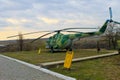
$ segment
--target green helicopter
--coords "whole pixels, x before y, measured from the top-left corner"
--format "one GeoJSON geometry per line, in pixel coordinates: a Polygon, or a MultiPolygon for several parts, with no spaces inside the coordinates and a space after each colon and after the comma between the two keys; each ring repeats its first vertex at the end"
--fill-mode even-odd
{"type": "Polygon", "coordinates": [[[95,32],[88,32],[86,33],[82,32],[78,32],[74,34],[65,34],[61,33],[62,31],[71,32],[77,32],[75,31],[67,31],[65,30],[76,29],[84,29],[82,28],[68,28],[54,31],[43,35],[32,41],[33,42],[45,36],[56,32],[56,34],[52,35],[54,36],[49,37],[47,41],[46,42],[47,46],[46,44],[46,48],[51,49],[51,53],[52,52],[65,49],[67,50],[71,50],[72,48],[73,41],[77,38],[82,38],[96,35],[100,35],[104,33],[107,27],[107,24],[113,21],[109,20],[106,20],[106,21],[99,31],[95,32]]]}
{"type": "Polygon", "coordinates": [[[120,24],[119,22],[115,21],[112,20],[112,11],[110,6],[109,10],[110,14],[110,19],[106,20],[106,21],[103,25],[99,30],[100,31],[92,32],[85,32],[87,33],[82,32],[78,32],[75,34],[66,34],[66,35],[61,33],[61,31],[71,32],[75,32],[73,31],[68,31],[66,30],[77,29],[93,29],[91,28],[68,28],[54,31],[43,35],[32,41],[33,42],[45,36],[56,32],[56,34],[52,35],[54,36],[49,37],[47,41],[45,42],[47,43],[46,48],[51,49],[51,52],[53,52],[60,49],[61,50],[62,49],[71,50],[72,49],[72,45],[73,41],[77,38],[89,37],[90,36],[99,35],[103,34],[106,30],[107,29],[107,25],[110,23],[113,23],[120,24]]]}

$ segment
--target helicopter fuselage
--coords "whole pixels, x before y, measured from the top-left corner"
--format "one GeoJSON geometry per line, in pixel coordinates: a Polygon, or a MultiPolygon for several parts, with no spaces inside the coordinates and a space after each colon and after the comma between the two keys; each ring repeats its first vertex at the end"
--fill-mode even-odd
{"type": "Polygon", "coordinates": [[[57,49],[71,49],[72,45],[74,39],[79,38],[81,35],[81,33],[77,34],[69,34],[65,35],[61,33],[58,33],[50,37],[47,41],[47,48],[52,49],[50,50],[57,49]]]}

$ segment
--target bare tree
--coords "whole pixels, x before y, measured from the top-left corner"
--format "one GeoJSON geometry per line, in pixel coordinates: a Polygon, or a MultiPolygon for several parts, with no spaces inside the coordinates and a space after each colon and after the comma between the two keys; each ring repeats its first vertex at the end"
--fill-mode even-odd
{"type": "Polygon", "coordinates": [[[120,35],[120,25],[118,24],[116,24],[113,22],[109,23],[108,22],[108,27],[105,34],[106,38],[108,42],[110,50],[112,47],[115,49],[117,48],[117,41],[120,35]]]}
{"type": "Polygon", "coordinates": [[[19,51],[22,51],[23,49],[23,36],[20,32],[19,34],[18,45],[19,51]]]}

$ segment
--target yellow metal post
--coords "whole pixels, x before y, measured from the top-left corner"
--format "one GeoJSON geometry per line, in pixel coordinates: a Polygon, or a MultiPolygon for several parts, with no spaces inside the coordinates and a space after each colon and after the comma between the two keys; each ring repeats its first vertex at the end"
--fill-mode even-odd
{"type": "Polygon", "coordinates": [[[41,52],[41,48],[39,48],[38,53],[39,55],[41,52]]]}
{"type": "Polygon", "coordinates": [[[67,50],[65,59],[64,64],[64,68],[70,69],[72,61],[72,60],[74,53],[73,51],[68,51],[67,50]]]}

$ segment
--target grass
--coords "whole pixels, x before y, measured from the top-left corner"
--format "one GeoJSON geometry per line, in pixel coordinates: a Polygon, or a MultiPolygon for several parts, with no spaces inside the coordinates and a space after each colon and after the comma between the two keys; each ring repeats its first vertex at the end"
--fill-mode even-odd
{"type": "Polygon", "coordinates": [[[63,69],[63,65],[62,65],[58,67],[57,65],[57,68],[51,68],[49,69],[59,73],[69,76],[76,78],[78,80],[120,80],[120,55],[116,55],[116,56],[109,57],[97,59],[96,60],[92,60],[86,61],[75,63],[72,64],[71,69],[70,71],[63,69]]]}
{"type": "MultiPolygon", "coordinates": [[[[72,64],[71,69],[70,71],[66,70],[64,70],[63,65],[62,65],[55,67],[49,69],[59,73],[76,78],[78,80],[120,80],[120,61],[119,63],[120,59],[120,55],[116,55],[116,56],[109,57],[98,59],[86,61],[78,62],[79,63],[74,63],[72,64]]],[[[66,54],[64,53],[66,52],[49,53],[51,52],[45,51],[41,50],[43,51],[39,54],[36,53],[39,51],[29,51],[17,52],[13,52],[3,53],[3,55],[9,56],[15,58],[25,61],[29,63],[36,64],[34,65],[39,65],[40,63],[47,62],[55,61],[64,60],[66,54]]],[[[82,49],[78,50],[74,50],[74,58],[84,57],[103,54],[114,52],[115,51],[113,51],[102,49],[100,53],[98,53],[97,54],[96,49],[82,49]]]]}
{"type": "Polygon", "coordinates": [[[118,40],[118,46],[120,49],[120,40],[118,40]]]}
{"type": "MultiPolygon", "coordinates": [[[[43,51],[43,49],[40,54],[36,54],[39,52],[37,51],[29,51],[17,52],[13,52],[3,53],[3,55],[4,55],[18,59],[23,61],[37,65],[41,64],[39,63],[50,62],[55,61],[64,60],[66,54],[65,53],[67,52],[63,52],[51,53],[47,51],[43,51]]],[[[75,52],[74,57],[75,58],[84,57],[89,56],[101,54],[109,53],[110,52],[114,52],[112,51],[106,50],[104,49],[100,51],[102,52],[98,53],[97,54],[96,49],[82,49],[78,50],[74,50],[74,54],[75,52]]]]}

